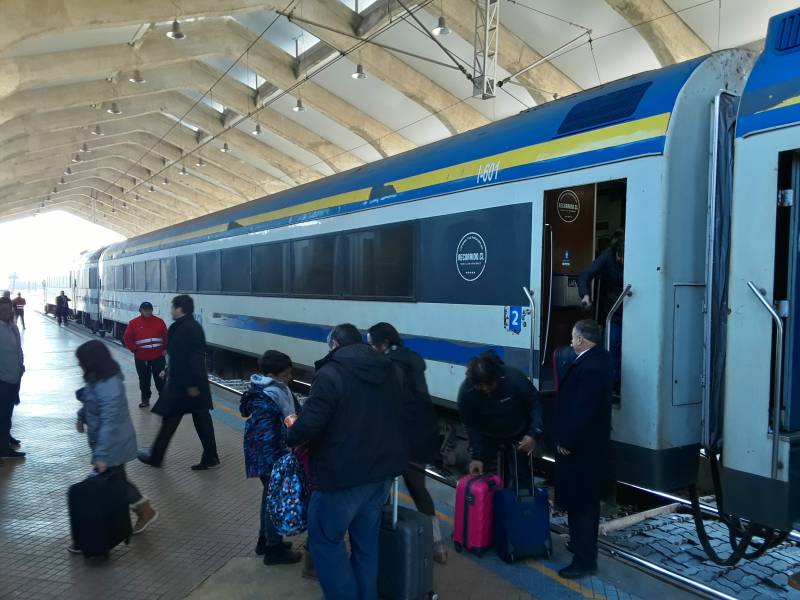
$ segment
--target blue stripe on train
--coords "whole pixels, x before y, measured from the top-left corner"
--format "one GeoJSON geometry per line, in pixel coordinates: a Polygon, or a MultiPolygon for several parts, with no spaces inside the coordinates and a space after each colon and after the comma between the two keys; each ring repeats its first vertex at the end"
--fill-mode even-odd
{"type": "MultiPolygon", "coordinates": [[[[211,324],[240,329],[278,335],[311,341],[325,343],[332,326],[280,320],[254,316],[213,313],[211,324]]],[[[425,359],[454,364],[465,365],[475,356],[485,351],[493,350],[503,359],[507,349],[503,346],[479,344],[462,341],[403,335],[406,346],[422,355],[425,359]]]]}

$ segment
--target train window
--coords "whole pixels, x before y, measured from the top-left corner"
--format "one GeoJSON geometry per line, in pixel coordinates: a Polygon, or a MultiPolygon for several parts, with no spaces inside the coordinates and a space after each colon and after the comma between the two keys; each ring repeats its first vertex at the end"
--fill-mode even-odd
{"type": "Polygon", "coordinates": [[[123,274],[123,281],[122,286],[117,289],[134,290],[133,271],[133,264],[129,263],[121,266],[123,274]]]}
{"type": "Polygon", "coordinates": [[[384,297],[413,297],[413,272],[414,238],[413,225],[407,223],[373,230],[350,233],[350,249],[352,286],[351,293],[355,296],[384,297]]]}
{"type": "Polygon", "coordinates": [[[252,291],[257,294],[279,294],[284,292],[285,288],[284,281],[286,254],[285,249],[289,246],[280,243],[253,246],[251,255],[252,291]]]}
{"type": "Polygon", "coordinates": [[[175,258],[168,258],[160,260],[160,287],[162,292],[174,292],[177,288],[177,275],[176,262],[175,258]]]}
{"type": "Polygon", "coordinates": [[[151,260],[146,262],[146,287],[147,291],[161,291],[160,278],[160,264],[159,260],[151,260]]]}
{"type": "Polygon", "coordinates": [[[334,295],[335,236],[326,236],[309,239],[292,241],[292,292],[296,294],[321,295],[334,295]]]}
{"type": "Polygon", "coordinates": [[[191,254],[176,257],[177,277],[177,291],[184,292],[192,292],[196,291],[196,282],[195,255],[191,254]]]}
{"type": "Polygon", "coordinates": [[[147,279],[146,274],[146,265],[144,261],[138,262],[133,264],[134,278],[134,291],[146,291],[146,283],[147,279]]]}
{"type": "Polygon", "coordinates": [[[223,250],[221,255],[222,287],[222,291],[226,293],[249,293],[251,284],[251,266],[250,247],[248,246],[230,248],[223,250]]]}
{"type": "Polygon", "coordinates": [[[197,287],[198,291],[205,292],[219,292],[221,288],[220,259],[220,251],[212,251],[210,252],[200,253],[196,255],[197,287]]]}
{"type": "Polygon", "coordinates": [[[123,268],[124,267],[120,266],[113,267],[114,273],[114,290],[120,290],[124,289],[122,283],[123,285],[123,268]]]}

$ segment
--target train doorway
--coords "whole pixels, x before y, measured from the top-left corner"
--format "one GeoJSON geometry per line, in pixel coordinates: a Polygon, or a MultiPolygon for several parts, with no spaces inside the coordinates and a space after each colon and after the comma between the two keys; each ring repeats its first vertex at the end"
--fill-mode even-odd
{"type": "Polygon", "coordinates": [[[539,382],[542,391],[555,390],[554,355],[556,350],[570,346],[572,326],[580,319],[594,318],[603,326],[611,306],[607,301],[609,282],[600,277],[592,278],[589,284],[590,308],[582,306],[578,277],[624,232],[625,224],[627,180],[622,179],[545,191],[544,196],[544,222],[542,276],[541,288],[542,300],[540,331],[539,382]]]}

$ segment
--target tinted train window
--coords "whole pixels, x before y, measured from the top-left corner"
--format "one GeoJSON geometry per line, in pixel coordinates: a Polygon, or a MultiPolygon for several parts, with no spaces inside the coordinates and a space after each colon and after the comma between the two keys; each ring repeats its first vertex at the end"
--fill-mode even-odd
{"type": "Polygon", "coordinates": [[[298,294],[321,295],[332,295],[334,291],[335,235],[296,241],[292,241],[292,292],[298,294]]]}
{"type": "Polygon", "coordinates": [[[146,291],[146,266],[145,262],[138,262],[133,264],[134,274],[134,291],[146,291]]]}
{"type": "Polygon", "coordinates": [[[196,281],[195,256],[191,254],[176,257],[177,275],[177,290],[183,292],[192,292],[196,291],[196,281]]]}
{"type": "Polygon", "coordinates": [[[220,253],[217,251],[196,254],[197,278],[197,290],[203,292],[219,292],[221,288],[220,263],[220,253]]]}
{"type": "Polygon", "coordinates": [[[146,287],[147,291],[161,291],[160,272],[160,264],[158,260],[146,261],[146,287]]]}
{"type": "Polygon", "coordinates": [[[221,263],[222,267],[222,291],[232,293],[249,293],[251,276],[250,271],[251,267],[250,250],[249,246],[226,249],[222,251],[221,263]]]}
{"type": "Polygon", "coordinates": [[[177,290],[177,275],[176,262],[175,258],[168,258],[160,260],[160,287],[162,292],[173,292],[177,290]]]}
{"type": "Polygon", "coordinates": [[[88,283],[90,289],[98,289],[98,269],[94,267],[90,267],[88,273],[88,283]]]}
{"type": "Polygon", "coordinates": [[[363,231],[350,234],[350,247],[352,287],[351,293],[355,296],[388,297],[413,297],[413,280],[414,232],[411,223],[369,231],[363,231]]]}
{"type": "Polygon", "coordinates": [[[261,245],[252,247],[252,292],[258,294],[275,294],[284,292],[285,250],[288,246],[280,243],[261,245]]]}
{"type": "Polygon", "coordinates": [[[113,267],[114,271],[114,290],[124,290],[123,283],[123,268],[124,267],[120,266],[113,267]]]}
{"type": "Polygon", "coordinates": [[[134,288],[133,263],[128,264],[118,267],[122,270],[123,276],[123,281],[122,286],[116,289],[133,290],[134,288]]]}

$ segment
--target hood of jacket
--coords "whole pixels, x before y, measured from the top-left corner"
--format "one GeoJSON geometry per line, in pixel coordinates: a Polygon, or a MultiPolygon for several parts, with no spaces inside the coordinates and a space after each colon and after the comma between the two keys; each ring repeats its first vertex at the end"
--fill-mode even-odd
{"type": "Polygon", "coordinates": [[[390,359],[399,363],[400,363],[414,372],[419,373],[424,373],[426,369],[426,365],[424,360],[420,354],[403,346],[391,346],[386,354],[390,359]]]}
{"type": "Polygon", "coordinates": [[[392,362],[385,356],[378,353],[366,344],[361,343],[340,347],[330,353],[323,359],[317,362],[317,368],[329,363],[336,363],[349,374],[371,385],[380,385],[390,377],[392,372],[392,362]]]}
{"type": "Polygon", "coordinates": [[[250,391],[255,397],[254,401],[264,403],[267,408],[274,409],[278,412],[285,413],[293,413],[294,402],[292,394],[284,384],[273,378],[262,374],[253,374],[250,380],[250,391]]]}

